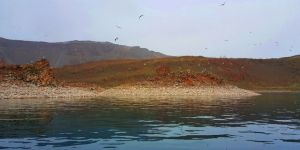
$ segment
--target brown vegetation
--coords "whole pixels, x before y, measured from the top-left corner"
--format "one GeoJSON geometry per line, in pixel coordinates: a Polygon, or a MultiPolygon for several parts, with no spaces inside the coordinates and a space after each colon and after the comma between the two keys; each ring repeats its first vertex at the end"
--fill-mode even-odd
{"type": "Polygon", "coordinates": [[[16,65],[5,65],[1,66],[0,76],[0,80],[5,80],[13,82],[15,82],[19,81],[31,83],[42,86],[46,86],[53,85],[56,83],[53,71],[50,67],[49,63],[46,59],[42,59],[32,64],[16,65]]]}
{"type": "Polygon", "coordinates": [[[146,81],[147,83],[144,82],[143,84],[151,84],[165,86],[163,85],[170,86],[192,86],[211,85],[219,85],[223,83],[222,79],[220,79],[210,74],[206,73],[192,73],[191,71],[187,70],[188,71],[172,72],[169,66],[161,65],[156,70],[157,75],[153,77],[146,81]]]}
{"type": "Polygon", "coordinates": [[[248,89],[285,89],[300,90],[300,60],[298,55],[293,57],[276,59],[240,59],[218,58],[192,57],[177,57],[143,60],[123,60],[101,61],[55,69],[55,73],[59,81],[65,81],[68,83],[90,83],[105,87],[112,87],[127,84],[135,84],[150,81],[155,84],[188,85],[194,86],[192,85],[227,84],[225,83],[231,84],[248,89]]]}

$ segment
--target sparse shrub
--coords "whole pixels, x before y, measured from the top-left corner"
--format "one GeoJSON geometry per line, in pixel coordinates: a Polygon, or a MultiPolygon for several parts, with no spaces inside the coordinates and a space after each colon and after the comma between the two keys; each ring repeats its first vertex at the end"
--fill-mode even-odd
{"type": "Polygon", "coordinates": [[[168,67],[164,65],[160,65],[162,66],[159,66],[156,70],[157,75],[162,76],[166,76],[170,74],[171,73],[171,69],[168,67]]]}

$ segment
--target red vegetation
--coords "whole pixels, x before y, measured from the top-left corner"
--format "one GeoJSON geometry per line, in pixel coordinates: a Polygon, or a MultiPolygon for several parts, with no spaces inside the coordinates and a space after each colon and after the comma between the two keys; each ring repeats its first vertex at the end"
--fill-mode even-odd
{"type": "Polygon", "coordinates": [[[157,69],[156,67],[156,72],[158,76],[166,76],[170,74],[171,73],[171,69],[168,67],[164,65],[159,66],[157,69]]]}
{"type": "Polygon", "coordinates": [[[46,59],[42,59],[32,64],[18,65],[4,65],[1,67],[0,78],[1,80],[5,80],[13,82],[14,81],[21,81],[43,86],[53,85],[56,83],[53,71],[50,67],[49,63],[46,59]]]}
{"type": "Polygon", "coordinates": [[[219,85],[223,83],[223,80],[216,77],[210,74],[198,73],[192,73],[188,70],[184,72],[180,72],[176,73],[177,72],[171,72],[171,69],[168,67],[164,65],[163,65],[156,68],[156,72],[157,74],[155,77],[148,80],[148,83],[157,85],[176,86],[192,86],[211,85],[219,85]]]}
{"type": "Polygon", "coordinates": [[[94,62],[73,66],[69,66],[55,69],[55,73],[59,81],[65,81],[68,83],[89,83],[96,84],[103,87],[113,87],[125,84],[126,85],[141,84],[148,84],[188,86],[207,85],[230,84],[238,86],[242,88],[251,89],[285,88],[290,89],[300,89],[300,56],[276,59],[244,59],[192,57],[187,56],[185,57],[173,57],[157,59],[141,60],[115,60],[94,62]]]}
{"type": "Polygon", "coordinates": [[[247,70],[249,67],[248,65],[240,61],[236,60],[223,58],[218,58],[220,59],[209,59],[208,61],[210,65],[219,66],[217,67],[221,68],[219,74],[220,74],[225,77],[227,77],[228,82],[229,81],[238,82],[245,80],[243,79],[249,78],[249,76],[247,72],[247,70]]]}

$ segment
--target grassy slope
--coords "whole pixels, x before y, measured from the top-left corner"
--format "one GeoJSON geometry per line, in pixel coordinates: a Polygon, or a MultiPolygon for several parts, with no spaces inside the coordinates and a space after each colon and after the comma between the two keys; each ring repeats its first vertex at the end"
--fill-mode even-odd
{"type": "Polygon", "coordinates": [[[175,57],[144,60],[123,60],[101,61],[55,69],[56,74],[58,79],[71,83],[81,82],[97,84],[104,87],[111,87],[126,84],[135,83],[147,79],[156,75],[155,71],[158,66],[163,65],[170,67],[173,73],[174,72],[208,73],[223,79],[227,82],[243,88],[252,89],[261,89],[300,90],[300,56],[277,59],[268,59],[264,60],[254,59],[237,59],[215,58],[193,57],[175,57]]]}

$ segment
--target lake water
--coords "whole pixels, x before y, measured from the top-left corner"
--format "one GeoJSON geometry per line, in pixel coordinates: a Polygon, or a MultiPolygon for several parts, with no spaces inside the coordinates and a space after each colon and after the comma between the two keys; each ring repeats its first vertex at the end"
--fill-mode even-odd
{"type": "Polygon", "coordinates": [[[180,99],[124,99],[120,100],[116,99],[61,100],[40,99],[34,100],[0,100],[0,149],[34,149],[38,150],[49,149],[119,149],[123,150],[144,149],[154,150],[167,149],[173,150],[178,149],[213,149],[236,150],[240,149],[247,150],[259,149],[280,150],[300,150],[300,94],[292,93],[278,93],[276,94],[264,94],[261,96],[243,99],[194,99],[190,98],[180,99]]]}

